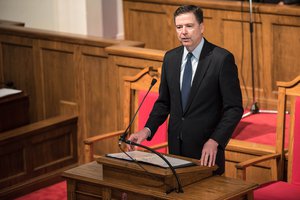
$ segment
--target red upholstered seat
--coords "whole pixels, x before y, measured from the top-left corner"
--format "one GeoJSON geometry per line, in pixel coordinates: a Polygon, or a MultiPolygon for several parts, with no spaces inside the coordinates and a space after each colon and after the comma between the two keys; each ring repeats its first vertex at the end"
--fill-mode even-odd
{"type": "MultiPolygon", "coordinates": [[[[232,138],[239,140],[274,146],[275,146],[276,142],[276,124],[277,114],[267,113],[256,113],[258,114],[253,114],[242,119],[239,123],[233,134],[232,138]]],[[[285,127],[286,133],[288,133],[289,121],[289,116],[287,113],[286,118],[286,125],[285,127]]],[[[285,137],[285,148],[288,148],[289,134],[286,134],[285,137]]]]}
{"type": "Polygon", "coordinates": [[[300,187],[299,185],[295,185],[285,182],[281,181],[277,181],[279,182],[270,183],[262,186],[254,192],[254,199],[257,200],[299,200],[300,198],[300,187]]]}
{"type": "Polygon", "coordinates": [[[295,108],[295,117],[294,136],[291,141],[294,144],[289,147],[289,153],[293,156],[289,157],[289,161],[288,164],[291,169],[290,178],[289,182],[285,182],[279,181],[263,185],[261,187],[254,191],[254,199],[257,200],[300,200],[300,98],[298,97],[296,101],[295,108]]]}
{"type": "MultiPolygon", "coordinates": [[[[143,128],[144,127],[150,113],[155,102],[158,97],[158,93],[156,92],[150,92],[146,98],[144,102],[144,103],[140,109],[138,119],[138,128],[139,130],[143,128]]],[[[167,141],[167,124],[166,122],[160,126],[155,135],[151,141],[145,141],[141,144],[148,146],[153,146],[167,141]]],[[[146,93],[146,91],[139,91],[138,98],[139,104],[139,106],[143,98],[146,93]]],[[[167,148],[163,148],[161,149],[157,150],[162,153],[167,153],[167,148]]]]}

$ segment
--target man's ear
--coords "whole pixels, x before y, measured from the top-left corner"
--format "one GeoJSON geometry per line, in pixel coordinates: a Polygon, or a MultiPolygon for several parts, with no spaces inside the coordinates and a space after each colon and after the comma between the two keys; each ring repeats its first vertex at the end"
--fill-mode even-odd
{"type": "Polygon", "coordinates": [[[200,25],[200,27],[202,35],[203,35],[205,28],[204,27],[204,23],[203,21],[200,25]]]}

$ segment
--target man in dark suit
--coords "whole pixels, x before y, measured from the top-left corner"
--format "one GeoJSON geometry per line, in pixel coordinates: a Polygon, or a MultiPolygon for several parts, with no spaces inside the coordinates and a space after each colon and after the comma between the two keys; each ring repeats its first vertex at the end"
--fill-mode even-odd
{"type": "MultiPolygon", "coordinates": [[[[155,103],[144,129],[130,136],[129,140],[139,143],[146,139],[151,140],[159,126],[170,116],[168,130],[168,143],[169,153],[193,158],[200,159],[200,164],[206,166],[212,166],[216,164],[220,167],[215,173],[220,174],[224,173],[225,163],[225,159],[224,150],[231,136],[243,113],[242,99],[237,70],[233,55],[228,51],[212,44],[203,38],[204,27],[203,20],[203,11],[198,7],[190,5],[179,7],[174,14],[174,20],[178,38],[183,45],[167,52],[165,55],[162,68],[162,73],[158,99],[155,103]]],[[[129,146],[130,151],[135,149],[129,146]]]]}

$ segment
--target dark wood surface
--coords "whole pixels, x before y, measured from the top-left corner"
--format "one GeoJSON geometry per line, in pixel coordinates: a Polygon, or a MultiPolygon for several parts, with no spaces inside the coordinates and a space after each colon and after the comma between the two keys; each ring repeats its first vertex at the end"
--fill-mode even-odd
{"type": "Polygon", "coordinates": [[[28,124],[30,122],[29,117],[29,99],[28,95],[27,95],[22,92],[16,94],[0,97],[0,133],[12,129],[28,124]]]}
{"type": "Polygon", "coordinates": [[[58,181],[62,172],[72,167],[77,166],[78,157],[77,150],[77,115],[65,115],[55,117],[1,133],[0,138],[0,199],[10,199],[30,192],[58,181]]]}
{"type": "Polygon", "coordinates": [[[103,175],[103,166],[95,161],[66,171],[62,175],[67,181],[68,199],[120,199],[125,196],[129,199],[193,199],[198,200],[201,196],[201,199],[207,199],[211,200],[216,199],[240,199],[245,198],[252,199],[253,189],[257,187],[257,184],[249,183],[240,180],[219,176],[213,176],[204,179],[198,182],[184,187],[184,193],[180,193],[172,192],[168,194],[159,190],[161,189],[136,184],[134,179],[130,185],[127,180],[111,177],[103,175]]]}

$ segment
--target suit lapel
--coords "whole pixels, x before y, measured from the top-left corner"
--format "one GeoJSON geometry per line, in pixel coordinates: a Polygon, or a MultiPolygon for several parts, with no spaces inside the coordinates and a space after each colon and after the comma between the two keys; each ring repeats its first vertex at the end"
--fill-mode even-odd
{"type": "Polygon", "coordinates": [[[209,66],[209,64],[211,61],[211,55],[213,47],[213,45],[206,40],[205,41],[199,60],[196,72],[194,77],[190,94],[187,104],[186,108],[183,114],[187,111],[191,104],[202,81],[209,66]]]}
{"type": "Polygon", "coordinates": [[[175,55],[174,62],[176,64],[174,72],[174,76],[172,77],[175,77],[175,85],[176,91],[175,89],[176,93],[175,96],[179,97],[179,104],[182,108],[181,103],[181,99],[180,82],[180,72],[182,61],[183,49],[183,45],[182,48],[179,48],[175,55]]]}

